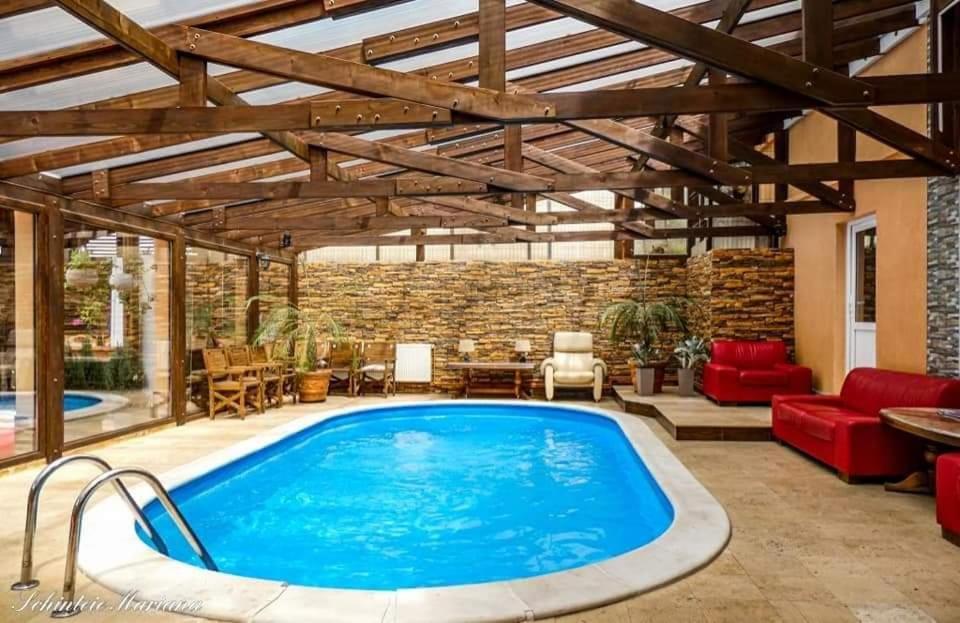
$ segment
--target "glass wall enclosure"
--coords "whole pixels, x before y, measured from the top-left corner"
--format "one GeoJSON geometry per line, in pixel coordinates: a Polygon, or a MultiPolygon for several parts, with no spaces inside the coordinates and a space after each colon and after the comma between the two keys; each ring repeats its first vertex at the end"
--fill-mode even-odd
{"type": "Polygon", "coordinates": [[[64,442],[99,436],[171,417],[170,390],[171,269],[170,242],[129,233],[104,230],[67,220],[65,224],[64,247],[64,442]]]}
{"type": "Polygon", "coordinates": [[[259,269],[259,313],[260,321],[268,317],[272,311],[287,305],[289,298],[290,265],[270,261],[268,265],[261,261],[259,269]]]}
{"type": "Polygon", "coordinates": [[[247,338],[248,257],[243,255],[234,254],[188,245],[186,249],[186,322],[187,350],[186,381],[187,399],[186,413],[191,414],[206,410],[207,395],[202,350],[207,347],[216,347],[246,344],[247,338]]]}
{"type": "Polygon", "coordinates": [[[38,450],[36,395],[36,364],[35,246],[36,218],[34,214],[0,207],[0,460],[38,450]]]}

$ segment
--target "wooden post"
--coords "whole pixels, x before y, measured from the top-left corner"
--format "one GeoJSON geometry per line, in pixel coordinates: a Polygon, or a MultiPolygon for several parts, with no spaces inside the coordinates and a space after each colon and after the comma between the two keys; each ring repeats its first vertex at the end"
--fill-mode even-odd
{"type": "Polygon", "coordinates": [[[181,107],[205,107],[207,103],[207,64],[205,60],[193,56],[179,55],[180,72],[179,101],[181,107]]]}
{"type": "Polygon", "coordinates": [[[328,154],[326,149],[312,146],[311,145],[309,150],[310,160],[310,167],[311,181],[325,181],[327,178],[328,154]]]}
{"type": "MultiPolygon", "coordinates": [[[[721,163],[727,164],[729,158],[729,143],[728,124],[729,114],[715,113],[709,116],[707,145],[709,155],[721,163]]],[[[708,73],[710,86],[721,86],[727,84],[727,75],[725,71],[714,69],[710,69],[708,73]]]]}
{"type": "MultiPolygon", "coordinates": [[[[415,248],[415,262],[425,262],[425,245],[421,244],[417,244],[415,248]]],[[[422,236],[426,235],[426,229],[422,228],[413,228],[410,233],[414,236],[422,236]]]]}
{"type": "Polygon", "coordinates": [[[62,456],[64,440],[64,415],[63,411],[64,373],[64,223],[60,203],[65,200],[49,196],[38,220],[36,286],[38,345],[37,351],[39,376],[37,385],[38,439],[48,463],[62,456]]]}
{"type": "Polygon", "coordinates": [[[259,326],[259,301],[254,298],[259,296],[259,263],[258,259],[254,254],[247,257],[247,278],[246,291],[248,303],[246,313],[246,334],[248,343],[252,342],[254,336],[259,326]]]}
{"type": "Polygon", "coordinates": [[[827,68],[832,69],[833,60],[833,9],[832,0],[802,0],[802,52],[804,61],[827,68]]]}
{"type": "Polygon", "coordinates": [[[186,421],[187,379],[188,370],[186,359],[187,355],[186,314],[186,245],[184,235],[180,231],[171,244],[171,320],[170,324],[171,354],[171,388],[172,414],[177,424],[182,426],[186,421]]]}
{"type": "Polygon", "coordinates": [[[296,254],[289,268],[288,297],[288,301],[290,305],[297,306],[299,303],[299,262],[300,258],[299,254],[296,254]]]}

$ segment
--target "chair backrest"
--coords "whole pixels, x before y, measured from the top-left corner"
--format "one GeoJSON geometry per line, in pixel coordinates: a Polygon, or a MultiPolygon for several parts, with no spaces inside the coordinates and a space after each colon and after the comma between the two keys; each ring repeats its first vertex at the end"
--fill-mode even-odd
{"type": "Polygon", "coordinates": [[[213,349],[202,349],[204,366],[209,373],[213,373],[225,371],[230,365],[228,361],[227,356],[224,350],[219,348],[213,349]]]}
{"type": "Polygon", "coordinates": [[[960,408],[960,381],[955,379],[872,368],[857,368],[850,371],[843,384],[841,391],[841,400],[845,406],[870,416],[879,417],[880,409],[898,407],[929,407],[960,408]]]}
{"type": "Polygon", "coordinates": [[[557,369],[563,371],[587,371],[592,370],[593,362],[593,341],[592,334],[585,332],[558,332],[554,334],[553,349],[553,357],[557,369]]]}
{"type": "Polygon", "coordinates": [[[262,345],[259,345],[250,347],[250,358],[253,363],[269,363],[270,359],[268,355],[266,347],[262,345]]]}
{"type": "Polygon", "coordinates": [[[231,346],[226,349],[227,357],[231,365],[238,366],[245,366],[251,364],[250,354],[247,346],[231,346]]]}
{"type": "Polygon", "coordinates": [[[762,341],[722,340],[714,340],[711,345],[711,362],[722,365],[726,365],[742,369],[769,369],[779,363],[786,363],[786,347],[783,341],[778,340],[762,341]]]}
{"type": "Polygon", "coordinates": [[[347,368],[352,367],[354,360],[354,354],[355,346],[353,342],[349,341],[342,341],[338,342],[329,342],[327,348],[329,366],[332,368],[347,368]]]}
{"type": "Polygon", "coordinates": [[[391,342],[365,342],[363,345],[363,361],[369,363],[377,363],[392,362],[396,360],[395,349],[395,343],[391,342]]]}

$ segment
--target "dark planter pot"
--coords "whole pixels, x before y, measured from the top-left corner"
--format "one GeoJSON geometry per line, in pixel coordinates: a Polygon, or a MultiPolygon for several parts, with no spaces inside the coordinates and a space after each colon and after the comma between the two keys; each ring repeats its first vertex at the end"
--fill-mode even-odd
{"type": "Polygon", "coordinates": [[[689,368],[681,368],[677,370],[678,378],[678,395],[688,397],[695,396],[696,392],[694,387],[695,377],[695,369],[689,368]]]}
{"type": "Polygon", "coordinates": [[[640,395],[646,396],[653,395],[656,390],[655,386],[656,374],[657,368],[638,368],[636,375],[635,391],[640,395]]]}
{"type": "Polygon", "coordinates": [[[320,370],[303,373],[300,379],[299,386],[299,398],[300,402],[321,402],[326,400],[332,371],[329,369],[322,369],[320,370]]]}

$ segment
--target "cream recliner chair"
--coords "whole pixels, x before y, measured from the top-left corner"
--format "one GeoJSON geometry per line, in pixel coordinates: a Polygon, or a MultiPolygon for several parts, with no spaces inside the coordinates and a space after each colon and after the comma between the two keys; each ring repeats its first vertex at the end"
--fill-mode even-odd
{"type": "Polygon", "coordinates": [[[553,400],[555,387],[592,388],[594,400],[598,402],[602,396],[603,382],[607,369],[605,362],[593,356],[593,339],[591,333],[579,332],[557,332],[554,336],[553,356],[544,360],[539,368],[545,380],[545,391],[547,400],[553,400]]]}

